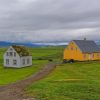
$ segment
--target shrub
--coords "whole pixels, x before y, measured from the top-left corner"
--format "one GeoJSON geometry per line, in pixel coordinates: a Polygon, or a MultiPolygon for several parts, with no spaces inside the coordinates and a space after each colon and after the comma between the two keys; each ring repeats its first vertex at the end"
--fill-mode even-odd
{"type": "Polygon", "coordinates": [[[48,59],[48,61],[52,62],[54,60],[52,59],[48,59]]]}

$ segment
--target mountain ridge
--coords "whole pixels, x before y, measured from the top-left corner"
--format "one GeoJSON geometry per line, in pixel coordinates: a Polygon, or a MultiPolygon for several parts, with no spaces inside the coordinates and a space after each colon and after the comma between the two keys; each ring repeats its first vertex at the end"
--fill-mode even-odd
{"type": "Polygon", "coordinates": [[[46,42],[48,43],[44,42],[39,43],[41,42],[33,42],[35,43],[31,42],[10,42],[4,41],[0,41],[0,47],[7,47],[13,45],[23,45],[29,47],[36,47],[49,46],[64,46],[68,44],[68,42],[46,42]]]}

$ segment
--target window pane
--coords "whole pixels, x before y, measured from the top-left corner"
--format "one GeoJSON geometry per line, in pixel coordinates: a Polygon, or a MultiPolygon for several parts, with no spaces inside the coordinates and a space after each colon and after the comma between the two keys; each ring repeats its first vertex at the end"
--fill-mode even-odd
{"type": "Polygon", "coordinates": [[[92,54],[92,58],[94,58],[94,54],[92,54]]]}
{"type": "Polygon", "coordinates": [[[71,50],[73,50],[73,47],[71,47],[71,50]]]}
{"type": "Polygon", "coordinates": [[[6,59],[6,64],[9,65],[9,59],[6,59]]]}
{"type": "Polygon", "coordinates": [[[13,54],[14,53],[10,52],[10,56],[13,56],[13,54]]]}
{"type": "Polygon", "coordinates": [[[86,54],[84,54],[84,59],[86,59],[86,54]]]}
{"type": "Polygon", "coordinates": [[[14,56],[16,56],[16,52],[14,52],[14,56]]]}
{"type": "Polygon", "coordinates": [[[29,59],[27,59],[27,64],[29,64],[29,59]]]}
{"type": "Polygon", "coordinates": [[[17,65],[17,60],[13,60],[13,65],[17,65]]]}
{"type": "Polygon", "coordinates": [[[23,66],[25,63],[25,59],[23,59],[23,66]]]}
{"type": "Polygon", "coordinates": [[[8,52],[7,51],[6,56],[8,56],[8,52]]]}

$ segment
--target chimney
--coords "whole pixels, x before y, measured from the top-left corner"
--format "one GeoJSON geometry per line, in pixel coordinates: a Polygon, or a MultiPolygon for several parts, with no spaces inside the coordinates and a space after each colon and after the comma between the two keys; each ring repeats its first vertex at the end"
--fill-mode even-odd
{"type": "Polygon", "coordinates": [[[84,38],[84,42],[85,41],[88,39],[84,38]]]}

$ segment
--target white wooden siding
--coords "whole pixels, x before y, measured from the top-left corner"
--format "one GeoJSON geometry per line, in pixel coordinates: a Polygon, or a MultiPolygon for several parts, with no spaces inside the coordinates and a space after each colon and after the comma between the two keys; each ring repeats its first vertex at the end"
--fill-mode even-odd
{"type": "Polygon", "coordinates": [[[16,51],[10,46],[6,52],[5,51],[4,58],[4,66],[7,67],[12,67],[19,68],[29,66],[33,65],[32,64],[32,56],[30,56],[20,57],[16,51]],[[9,64],[6,63],[6,59],[9,59],[9,64]],[[17,62],[17,64],[13,64],[15,63],[12,61],[16,60],[17,62]],[[12,52],[12,56],[9,55],[9,52],[12,52]],[[25,59],[25,64],[23,64],[23,59],[25,59]],[[27,63],[27,59],[29,59],[29,63],[27,63]]]}

